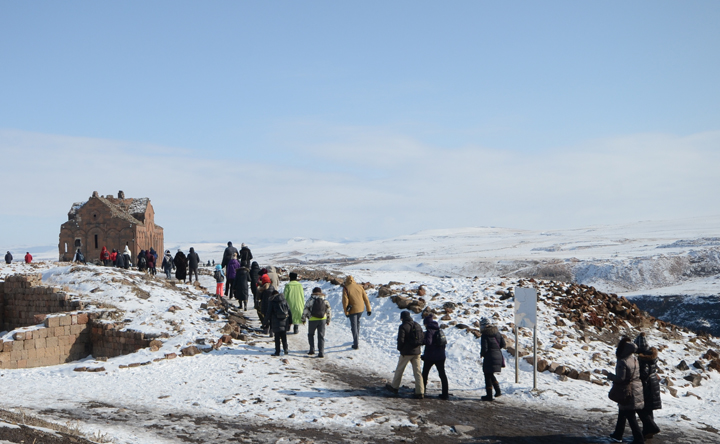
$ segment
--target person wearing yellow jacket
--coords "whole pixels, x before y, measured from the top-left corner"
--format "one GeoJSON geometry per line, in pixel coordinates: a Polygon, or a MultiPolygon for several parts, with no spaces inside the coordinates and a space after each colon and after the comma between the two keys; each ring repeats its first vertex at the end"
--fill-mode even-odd
{"type": "Polygon", "coordinates": [[[359,341],[360,319],[363,312],[367,308],[367,315],[371,316],[371,306],[365,290],[363,287],[355,282],[352,276],[348,275],[344,281],[342,297],[343,308],[346,316],[349,318],[353,337],[353,342],[352,349],[359,350],[359,341]]]}
{"type": "Polygon", "coordinates": [[[305,303],[304,290],[302,286],[298,281],[298,274],[292,271],[289,275],[290,281],[285,285],[283,293],[291,312],[291,321],[293,325],[293,333],[298,334],[299,326],[302,322],[303,311],[305,303]]]}

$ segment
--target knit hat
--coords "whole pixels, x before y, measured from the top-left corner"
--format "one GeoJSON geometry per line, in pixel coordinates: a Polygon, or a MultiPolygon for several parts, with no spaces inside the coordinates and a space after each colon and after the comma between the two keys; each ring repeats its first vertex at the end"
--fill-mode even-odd
{"type": "Polygon", "coordinates": [[[424,325],[428,326],[427,325],[434,320],[434,318],[432,314],[430,314],[424,318],[423,321],[424,325]]]}
{"type": "Polygon", "coordinates": [[[491,326],[492,325],[491,321],[487,318],[483,317],[480,321],[481,329],[484,329],[491,326]]]}
{"type": "Polygon", "coordinates": [[[217,264],[215,267],[216,270],[221,270],[222,268],[220,264],[217,264]]]}
{"type": "Polygon", "coordinates": [[[319,287],[315,287],[314,289],[313,287],[312,293],[313,295],[318,294],[322,295],[323,293],[321,288],[319,287]]]}
{"type": "Polygon", "coordinates": [[[262,268],[260,271],[261,275],[267,274],[268,272],[266,268],[262,268]]]}
{"type": "Polygon", "coordinates": [[[412,318],[411,314],[409,311],[405,310],[401,312],[401,319],[402,321],[411,320],[412,318]]]}
{"type": "Polygon", "coordinates": [[[298,276],[296,272],[290,272],[289,275],[289,279],[292,280],[297,280],[298,276]]]}

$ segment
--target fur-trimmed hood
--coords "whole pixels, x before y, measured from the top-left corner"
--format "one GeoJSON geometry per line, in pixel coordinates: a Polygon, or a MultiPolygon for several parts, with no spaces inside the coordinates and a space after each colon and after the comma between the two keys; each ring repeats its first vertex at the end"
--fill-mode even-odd
{"type": "Polygon", "coordinates": [[[653,347],[651,347],[648,352],[649,353],[638,353],[638,359],[652,361],[657,359],[659,353],[657,348],[653,347]]]}

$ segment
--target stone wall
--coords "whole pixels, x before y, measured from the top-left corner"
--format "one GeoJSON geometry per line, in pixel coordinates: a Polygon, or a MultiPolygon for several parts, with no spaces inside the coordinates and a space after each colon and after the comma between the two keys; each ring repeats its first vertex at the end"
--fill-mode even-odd
{"type": "Polygon", "coordinates": [[[42,274],[29,274],[25,275],[14,275],[8,276],[2,286],[2,292],[0,310],[3,314],[0,330],[12,330],[17,328],[39,324],[43,321],[38,316],[54,313],[66,312],[82,308],[81,302],[77,300],[71,300],[68,294],[59,287],[50,287],[42,286],[42,274]]]}
{"type": "Polygon", "coordinates": [[[83,304],[78,300],[71,300],[68,294],[60,288],[42,286],[40,274],[9,275],[4,282],[0,282],[0,331],[10,330],[11,341],[0,341],[0,369],[28,368],[53,365],[79,360],[92,354],[95,358],[104,357],[111,357],[132,353],[142,348],[148,347],[153,338],[137,331],[121,331],[123,325],[98,321],[98,313],[66,312],[81,309],[83,304]]]}
{"type": "Polygon", "coordinates": [[[79,313],[46,317],[41,327],[30,330],[15,332],[12,336],[13,340],[0,343],[0,369],[9,369],[28,368],[61,364],[81,359],[91,354],[91,349],[89,320],[87,314],[79,313]]]}
{"type": "Polygon", "coordinates": [[[92,354],[95,358],[102,357],[113,357],[132,353],[140,349],[148,347],[150,342],[153,338],[148,337],[143,333],[130,330],[121,331],[122,325],[119,326],[111,323],[93,323],[91,331],[92,354]]]}

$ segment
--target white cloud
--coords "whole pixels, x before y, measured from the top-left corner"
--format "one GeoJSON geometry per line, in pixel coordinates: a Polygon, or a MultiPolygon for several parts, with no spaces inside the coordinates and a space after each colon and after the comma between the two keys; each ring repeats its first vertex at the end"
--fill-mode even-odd
{"type": "Polygon", "coordinates": [[[412,137],[385,129],[320,127],[300,135],[293,144],[293,133],[288,134],[284,145],[306,160],[300,166],[216,158],[189,150],[126,142],[1,130],[0,141],[5,189],[0,221],[0,244],[52,244],[72,202],[87,199],[94,190],[104,195],[124,190],[127,196],[150,197],[157,212],[157,222],[165,227],[167,240],[236,240],[304,236],[326,238],[386,236],[431,228],[490,225],[529,228],[558,228],[649,219],[667,219],[717,213],[720,163],[720,131],[682,137],[660,134],[641,134],[587,142],[583,145],[540,152],[514,152],[471,146],[461,149],[445,149],[424,144],[412,137]],[[5,232],[18,232],[2,226],[23,217],[56,218],[45,229],[26,233],[23,240],[3,238],[5,232]]]}

